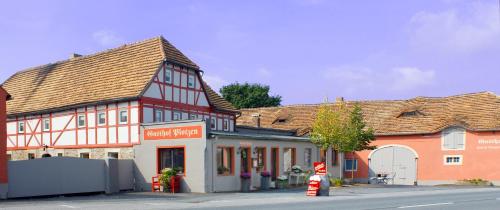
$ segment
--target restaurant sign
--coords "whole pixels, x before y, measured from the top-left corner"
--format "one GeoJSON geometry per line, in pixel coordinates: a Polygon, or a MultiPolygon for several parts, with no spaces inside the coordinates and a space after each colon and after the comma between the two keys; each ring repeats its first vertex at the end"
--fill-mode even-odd
{"type": "Polygon", "coordinates": [[[165,140],[188,139],[198,139],[202,138],[202,130],[203,130],[201,125],[196,125],[198,126],[186,126],[178,127],[156,128],[149,128],[144,130],[144,140],[165,140]]]}

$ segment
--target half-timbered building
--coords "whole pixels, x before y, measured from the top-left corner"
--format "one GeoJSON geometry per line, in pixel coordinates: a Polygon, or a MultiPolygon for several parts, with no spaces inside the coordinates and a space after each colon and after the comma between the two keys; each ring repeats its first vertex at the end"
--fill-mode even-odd
{"type": "Polygon", "coordinates": [[[2,86],[14,97],[7,104],[7,137],[8,159],[15,160],[38,158],[47,152],[53,156],[67,156],[91,158],[100,158],[108,156],[120,158],[133,158],[132,146],[139,143],[139,127],[141,123],[163,122],[192,119],[203,119],[210,122],[211,130],[233,131],[237,112],[202,80],[203,71],[193,62],[161,36],[143,41],[90,55],[82,56],[73,53],[69,59],[20,71],[6,80],[2,86]]]}

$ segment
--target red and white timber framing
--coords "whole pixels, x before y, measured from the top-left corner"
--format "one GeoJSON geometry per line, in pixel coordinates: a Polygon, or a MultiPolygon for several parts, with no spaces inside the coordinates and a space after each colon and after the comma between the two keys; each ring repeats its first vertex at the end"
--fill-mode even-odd
{"type": "Polygon", "coordinates": [[[207,100],[208,96],[200,81],[202,81],[201,76],[198,71],[193,70],[173,64],[165,62],[161,66],[159,70],[152,80],[150,85],[146,90],[141,100],[141,105],[143,109],[142,122],[148,123],[151,122],[195,119],[204,119],[210,122],[215,122],[212,128],[213,130],[228,131],[234,131],[235,120],[236,120],[234,113],[226,113],[214,110],[207,100]]]}
{"type": "Polygon", "coordinates": [[[44,146],[57,149],[61,148],[101,148],[130,147],[136,144],[140,144],[140,123],[195,119],[204,119],[211,123],[212,130],[229,131],[234,131],[236,117],[235,113],[216,110],[208,103],[208,96],[204,88],[201,84],[202,79],[199,71],[192,70],[175,64],[164,62],[161,66],[144,93],[137,101],[120,102],[101,105],[84,106],[65,111],[46,114],[33,115],[11,118],[7,119],[7,150],[38,149],[44,146]],[[121,111],[126,111],[127,118],[126,122],[120,122],[120,115],[121,111]],[[99,114],[104,114],[105,123],[99,123],[99,114]],[[20,126],[25,127],[20,132],[20,126]],[[82,119],[85,123],[79,123],[82,119]]]}
{"type": "Polygon", "coordinates": [[[11,118],[7,120],[7,144],[8,150],[27,149],[36,149],[41,148],[45,145],[51,148],[84,148],[107,147],[116,147],[131,146],[139,143],[139,102],[135,101],[130,101],[103,105],[87,106],[62,112],[21,117],[11,118]],[[120,112],[126,112],[126,121],[120,122],[119,117],[120,112]],[[105,123],[99,123],[98,115],[101,113],[105,116],[105,123]],[[84,122],[79,124],[79,119],[84,122]],[[25,128],[20,131],[20,126],[25,128]]]}

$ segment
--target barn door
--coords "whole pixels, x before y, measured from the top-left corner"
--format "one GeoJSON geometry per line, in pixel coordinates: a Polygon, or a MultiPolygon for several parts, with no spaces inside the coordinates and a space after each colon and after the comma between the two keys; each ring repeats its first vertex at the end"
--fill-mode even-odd
{"type": "Polygon", "coordinates": [[[386,147],[383,147],[374,151],[371,156],[369,168],[370,179],[381,175],[385,175],[389,178],[388,180],[388,184],[403,185],[413,185],[416,180],[416,156],[414,152],[404,147],[398,146],[390,146],[386,147]]]}

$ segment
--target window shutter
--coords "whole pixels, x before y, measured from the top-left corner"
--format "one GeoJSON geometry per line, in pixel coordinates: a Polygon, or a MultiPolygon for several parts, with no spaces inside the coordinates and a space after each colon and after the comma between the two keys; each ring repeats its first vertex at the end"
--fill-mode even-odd
{"type": "Polygon", "coordinates": [[[443,139],[444,137],[443,144],[443,148],[447,149],[451,149],[449,148],[453,145],[451,145],[451,140],[449,139],[453,139],[450,137],[452,137],[452,133],[451,133],[447,131],[445,133],[444,131],[443,139]]]}

